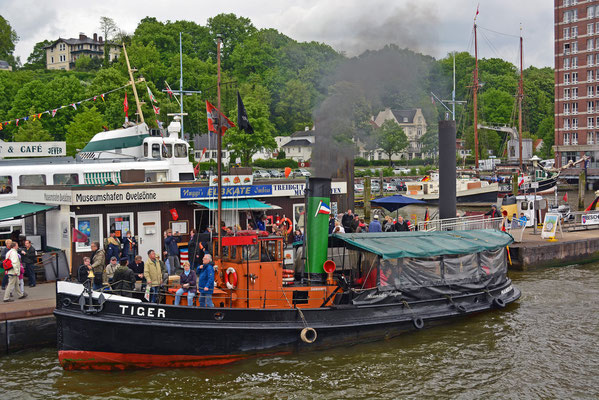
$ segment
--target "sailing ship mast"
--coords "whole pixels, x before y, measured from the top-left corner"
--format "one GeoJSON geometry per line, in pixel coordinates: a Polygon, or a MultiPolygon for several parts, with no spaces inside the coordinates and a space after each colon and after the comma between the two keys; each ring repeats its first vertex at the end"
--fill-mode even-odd
{"type": "Polygon", "coordinates": [[[221,49],[222,37],[217,34],[217,105],[219,118],[217,134],[217,171],[218,181],[217,188],[218,192],[217,199],[217,220],[216,227],[218,234],[218,257],[222,256],[222,247],[221,240],[222,230],[221,226],[222,192],[222,141],[221,128],[222,124],[221,103],[221,49]]]}
{"type": "Polygon", "coordinates": [[[519,85],[518,100],[519,114],[518,118],[519,126],[518,125],[519,133],[518,137],[519,143],[519,162],[520,170],[523,171],[522,150],[522,111],[523,89],[523,41],[522,34],[520,34],[520,76],[519,85]]]}
{"type": "MultiPolygon", "coordinates": [[[[477,93],[479,84],[478,79],[478,67],[477,44],[477,32],[476,17],[475,15],[474,28],[474,34],[475,56],[475,68],[473,74],[473,96],[474,118],[474,144],[475,164],[475,168],[478,169],[479,167],[479,157],[478,150],[479,146],[478,137],[478,121],[477,98],[477,93]]],[[[477,13],[478,15],[478,8],[477,13]]]]}
{"type": "Polygon", "coordinates": [[[141,121],[141,123],[145,123],[144,118],[138,96],[135,83],[133,76],[132,71],[124,43],[122,43],[123,49],[130,79],[130,83],[132,87],[134,95],[135,101],[136,101],[137,113],[141,121]]]}

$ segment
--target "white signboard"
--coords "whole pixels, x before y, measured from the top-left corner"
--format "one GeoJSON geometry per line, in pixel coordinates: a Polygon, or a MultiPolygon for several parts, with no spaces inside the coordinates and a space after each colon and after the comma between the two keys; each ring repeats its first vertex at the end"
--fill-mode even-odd
{"type": "Polygon", "coordinates": [[[530,188],[533,189],[538,189],[539,185],[539,183],[537,182],[531,182],[530,184],[530,188]]]}
{"type": "Polygon", "coordinates": [[[47,157],[66,156],[66,142],[0,142],[0,158],[13,157],[47,157]]]}
{"type": "Polygon", "coordinates": [[[546,213],[545,216],[541,236],[544,239],[554,239],[559,228],[561,234],[561,228],[560,224],[561,216],[559,213],[546,213]]]}
{"type": "Polygon", "coordinates": [[[585,225],[599,225],[599,213],[587,213],[589,214],[584,214],[580,217],[582,217],[582,224],[585,225]]]}

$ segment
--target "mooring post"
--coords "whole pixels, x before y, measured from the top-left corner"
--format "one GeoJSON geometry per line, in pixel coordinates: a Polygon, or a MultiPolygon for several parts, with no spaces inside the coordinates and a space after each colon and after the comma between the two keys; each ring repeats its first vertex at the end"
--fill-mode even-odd
{"type": "Polygon", "coordinates": [[[456,192],[456,121],[449,120],[447,121],[439,121],[439,191],[439,219],[456,218],[456,207],[457,205],[456,192]]]}
{"type": "Polygon", "coordinates": [[[363,196],[364,200],[364,215],[365,221],[370,222],[370,212],[371,208],[370,207],[371,185],[371,178],[369,177],[365,177],[364,180],[364,192],[363,196]]]}
{"type": "Polygon", "coordinates": [[[519,187],[518,184],[518,174],[516,173],[514,173],[512,177],[512,194],[515,196],[519,195],[518,194],[519,187]]]}
{"type": "Polygon", "coordinates": [[[584,211],[585,209],[584,199],[585,195],[586,179],[585,169],[584,171],[583,169],[579,175],[578,194],[578,210],[580,211],[584,211]]]}

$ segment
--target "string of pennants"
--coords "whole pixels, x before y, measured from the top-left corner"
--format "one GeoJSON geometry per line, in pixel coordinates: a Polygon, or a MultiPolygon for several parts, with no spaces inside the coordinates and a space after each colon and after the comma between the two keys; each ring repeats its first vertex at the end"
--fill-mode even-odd
{"type": "MultiPolygon", "coordinates": [[[[131,82],[118,88],[75,102],[49,110],[18,118],[0,122],[0,130],[3,130],[5,126],[11,125],[13,123],[18,127],[20,121],[33,121],[36,119],[41,119],[44,114],[50,115],[53,119],[59,110],[71,107],[76,110],[78,106],[85,102],[98,100],[98,98],[105,102],[105,96],[109,94],[123,89],[131,85],[131,82]]],[[[149,87],[147,87],[148,92],[153,103],[157,103],[156,99],[153,95],[149,87]]],[[[158,115],[161,109],[153,104],[152,104],[155,114],[158,115]]]]}

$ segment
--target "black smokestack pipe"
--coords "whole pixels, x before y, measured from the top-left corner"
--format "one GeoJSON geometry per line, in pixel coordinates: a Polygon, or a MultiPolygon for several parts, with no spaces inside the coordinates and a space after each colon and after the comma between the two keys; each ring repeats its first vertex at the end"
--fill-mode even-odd
{"type": "Polygon", "coordinates": [[[439,218],[456,218],[456,125],[455,121],[439,121],[439,218]]]}

